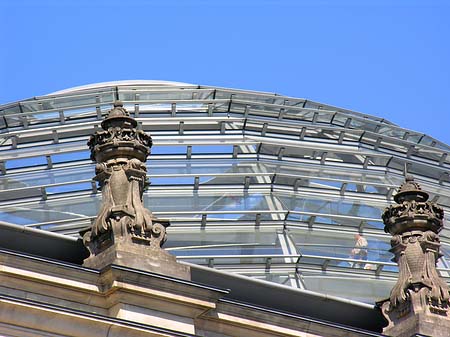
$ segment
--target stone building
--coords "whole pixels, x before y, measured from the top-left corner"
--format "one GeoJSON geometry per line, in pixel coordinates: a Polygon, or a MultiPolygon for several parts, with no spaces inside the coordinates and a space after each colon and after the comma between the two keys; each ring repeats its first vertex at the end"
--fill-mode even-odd
{"type": "Polygon", "coordinates": [[[386,324],[382,310],[391,321],[385,333],[396,335],[416,333],[426,334],[430,322],[447,336],[447,315],[450,239],[446,225],[450,205],[448,145],[422,134],[401,128],[383,119],[302,99],[266,93],[157,81],[125,81],[80,87],[0,106],[0,335],[8,336],[380,336],[386,324]],[[416,241],[425,242],[417,266],[401,257],[414,251],[416,241]],[[422,204],[403,219],[398,210],[405,203],[422,204]],[[403,298],[414,298],[416,292],[423,310],[403,298]],[[414,176],[405,182],[405,172],[414,176]]]}

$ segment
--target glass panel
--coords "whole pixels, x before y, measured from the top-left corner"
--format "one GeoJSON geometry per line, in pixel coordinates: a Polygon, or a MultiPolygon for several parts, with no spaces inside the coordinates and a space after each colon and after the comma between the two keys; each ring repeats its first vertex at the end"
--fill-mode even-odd
{"type": "Polygon", "coordinates": [[[262,271],[255,272],[247,271],[238,273],[244,275],[254,278],[267,281],[276,283],[284,285],[293,286],[299,288],[300,286],[300,282],[295,272],[284,272],[276,271],[264,272],[262,271]]]}
{"type": "Polygon", "coordinates": [[[5,115],[4,118],[6,126],[6,127],[11,128],[19,127],[23,126],[23,117],[19,115],[15,115],[9,116],[10,115],[5,115]]]}
{"type": "MultiPolygon", "coordinates": [[[[347,233],[340,231],[329,231],[305,230],[289,228],[289,233],[297,247],[299,253],[306,255],[311,255],[349,259],[359,259],[351,252],[355,248],[356,240],[354,233],[347,233]]],[[[371,261],[386,262],[391,262],[393,254],[389,252],[390,246],[390,237],[373,237],[368,235],[364,236],[367,241],[367,260],[371,261]]],[[[343,262],[337,262],[341,267],[352,267],[353,263],[343,262]]],[[[385,270],[390,268],[388,266],[382,269],[385,270]]]]}
{"type": "Polygon", "coordinates": [[[92,187],[90,182],[82,182],[80,183],[75,183],[57,186],[48,187],[46,188],[46,192],[48,195],[55,194],[65,193],[81,191],[91,190],[92,187]]]}
{"type": "Polygon", "coordinates": [[[160,90],[149,90],[148,87],[132,86],[128,87],[119,88],[119,96],[120,100],[127,101],[140,101],[163,100],[173,101],[178,100],[194,100],[211,99],[213,94],[214,90],[210,89],[190,89],[176,90],[170,89],[162,91],[160,90]]]}
{"type": "Polygon", "coordinates": [[[111,88],[102,92],[97,89],[95,93],[87,94],[67,95],[58,97],[58,96],[53,97],[44,99],[42,98],[37,101],[27,101],[23,102],[24,111],[38,111],[56,109],[61,109],[66,110],[67,108],[71,109],[77,106],[86,106],[84,105],[96,106],[102,103],[112,103],[114,99],[113,89],[111,88]]]}
{"type": "Polygon", "coordinates": [[[90,157],[90,153],[89,149],[84,151],[80,151],[67,153],[59,154],[54,154],[51,156],[53,164],[54,163],[59,163],[75,161],[82,160],[88,160],[90,157]]]}
{"type": "Polygon", "coordinates": [[[57,169],[33,172],[29,172],[25,174],[17,174],[0,177],[0,190],[4,190],[20,188],[32,186],[48,185],[49,184],[62,183],[79,180],[90,179],[94,176],[94,165],[88,165],[86,166],[82,166],[75,168],[61,169],[57,169]]]}
{"type": "MultiPolygon", "coordinates": [[[[339,199],[335,200],[331,199],[327,200],[323,198],[319,198],[296,196],[278,196],[282,203],[292,211],[319,213],[326,215],[340,215],[370,218],[381,219],[381,215],[384,209],[387,205],[387,203],[381,203],[377,205],[371,205],[365,201],[339,199]]],[[[357,222],[359,225],[360,219],[356,219],[352,222],[357,222]]],[[[346,220],[344,221],[350,221],[350,219],[346,220]]]]}
{"type": "MultiPolygon", "coordinates": [[[[194,211],[199,213],[194,216],[201,217],[201,212],[206,211],[219,212],[208,217],[218,217],[222,216],[221,212],[235,212],[257,210],[268,210],[276,204],[277,198],[272,195],[254,194],[242,195],[223,192],[218,195],[208,196],[191,195],[181,196],[160,196],[144,194],[145,205],[154,212],[190,212],[194,211]]],[[[224,214],[225,217],[231,217],[234,215],[224,214]]]]}
{"type": "Polygon", "coordinates": [[[192,152],[193,154],[197,153],[202,154],[215,154],[232,153],[233,151],[233,145],[196,145],[192,147],[192,152]]]}
{"type": "Polygon", "coordinates": [[[328,178],[340,180],[347,180],[377,183],[384,184],[391,183],[391,179],[382,172],[378,173],[373,172],[369,172],[366,170],[361,170],[349,168],[341,169],[333,169],[333,168],[310,164],[305,164],[293,166],[289,166],[282,164],[263,163],[268,171],[273,171],[282,174],[287,174],[295,176],[307,177],[328,178]]]}
{"type": "Polygon", "coordinates": [[[429,149],[431,148],[427,148],[425,149],[417,149],[414,155],[418,157],[421,157],[427,159],[433,160],[439,162],[442,156],[442,151],[435,150],[429,149]]]}
{"type": "MultiPolygon", "coordinates": [[[[246,101],[266,103],[267,104],[276,104],[283,105],[286,101],[285,97],[276,96],[272,94],[251,93],[247,93],[238,91],[231,91],[218,89],[216,90],[215,99],[229,99],[246,101]]],[[[289,98],[289,101],[298,101],[298,99],[293,99],[289,98]]]]}
{"type": "Polygon", "coordinates": [[[100,195],[86,197],[69,199],[43,201],[37,204],[1,207],[0,210],[0,221],[22,225],[56,221],[61,220],[78,218],[81,219],[90,216],[95,216],[100,206],[100,195]]]}
{"type": "MultiPolygon", "coordinates": [[[[384,135],[398,139],[403,139],[404,135],[405,137],[406,130],[394,127],[387,125],[383,125],[379,128],[378,133],[384,135]]],[[[408,140],[411,140],[409,137],[408,140]]]]}
{"type": "Polygon", "coordinates": [[[187,150],[187,146],[175,146],[171,145],[173,146],[153,146],[151,149],[151,153],[154,155],[163,155],[168,154],[166,155],[173,154],[186,154],[187,150]]]}
{"type": "Polygon", "coordinates": [[[348,120],[352,117],[348,116],[347,116],[340,114],[336,114],[333,119],[332,122],[333,125],[335,125],[339,126],[344,127],[347,121],[348,120]]]}
{"type": "Polygon", "coordinates": [[[19,159],[14,159],[6,161],[6,168],[7,170],[20,168],[37,166],[42,165],[47,165],[47,161],[45,157],[39,156],[41,157],[35,157],[19,159]]]}
{"type": "Polygon", "coordinates": [[[184,160],[180,161],[158,160],[149,160],[147,163],[148,172],[152,175],[167,174],[175,174],[179,175],[184,174],[200,174],[223,173],[251,173],[264,172],[265,166],[259,162],[253,161],[229,160],[220,160],[222,159],[214,160],[213,159],[207,161],[197,160],[192,162],[184,160]]]}
{"type": "Polygon", "coordinates": [[[361,302],[372,304],[388,297],[391,290],[395,283],[394,281],[383,280],[383,283],[376,280],[365,278],[352,277],[351,275],[344,277],[337,275],[332,275],[309,272],[302,272],[302,278],[307,290],[314,291],[333,296],[341,297],[361,302]]]}
{"type": "MultiPolygon", "coordinates": [[[[408,169],[408,173],[415,175],[428,177],[434,179],[438,181],[440,178],[441,173],[440,170],[434,168],[430,165],[422,164],[416,161],[413,165],[410,165],[408,169]]],[[[389,161],[389,167],[393,168],[401,172],[404,170],[405,161],[399,158],[393,157],[391,161],[389,161]]]]}
{"type": "Polygon", "coordinates": [[[194,177],[155,177],[151,178],[150,182],[152,186],[169,185],[192,185],[194,182],[194,177]]]}
{"type": "Polygon", "coordinates": [[[283,254],[282,250],[275,231],[256,231],[246,229],[236,230],[224,230],[226,229],[213,230],[205,229],[199,230],[179,231],[175,224],[169,227],[168,234],[170,238],[164,246],[173,254],[178,256],[195,255],[251,255],[274,254],[283,254]]]}
{"type": "Polygon", "coordinates": [[[318,123],[322,123],[331,124],[332,119],[336,113],[332,112],[319,111],[319,116],[318,114],[317,121],[318,123]]]}
{"type": "Polygon", "coordinates": [[[82,152],[87,153],[88,149],[86,143],[88,141],[83,139],[82,141],[75,141],[71,142],[47,145],[42,145],[25,147],[20,149],[12,149],[0,152],[0,158],[3,160],[10,160],[14,158],[31,157],[36,157],[40,154],[45,155],[50,155],[55,154],[56,156],[69,154],[79,150],[82,152]]]}

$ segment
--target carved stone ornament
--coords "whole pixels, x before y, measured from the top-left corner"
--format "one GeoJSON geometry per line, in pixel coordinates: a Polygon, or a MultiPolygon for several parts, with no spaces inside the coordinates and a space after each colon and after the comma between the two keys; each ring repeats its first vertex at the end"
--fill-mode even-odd
{"type": "Polygon", "coordinates": [[[394,198],[397,204],[387,207],[382,216],[385,227],[385,231],[393,235],[391,242],[391,251],[394,255],[393,261],[399,265],[399,273],[397,282],[391,291],[389,299],[378,303],[389,325],[382,331],[391,336],[411,336],[415,334],[422,334],[436,336],[450,336],[449,303],[449,290],[447,285],[440,275],[436,268],[437,260],[442,256],[439,252],[440,243],[438,234],[443,227],[444,212],[442,208],[427,200],[429,196],[420,187],[411,176],[407,176],[394,198]]]}
{"type": "Polygon", "coordinates": [[[94,180],[98,182],[102,193],[102,205],[90,229],[82,233],[84,243],[91,255],[84,262],[84,266],[100,269],[112,263],[189,279],[189,267],[177,263],[172,255],[161,249],[166,239],[166,228],[170,225],[168,221],[164,221],[156,218],[143,206],[143,193],[147,184],[146,167],[145,162],[149,154],[152,143],[151,137],[143,131],[137,129],[137,121],[130,116],[120,101],[116,101],[113,108],[109,113],[106,119],[101,123],[102,129],[91,136],[88,142],[91,153],[91,159],[97,162],[94,180]]]}

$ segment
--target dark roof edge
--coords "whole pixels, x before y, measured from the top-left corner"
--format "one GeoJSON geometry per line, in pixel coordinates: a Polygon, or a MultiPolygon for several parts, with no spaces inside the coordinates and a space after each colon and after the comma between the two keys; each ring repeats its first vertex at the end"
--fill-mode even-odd
{"type": "Polygon", "coordinates": [[[306,290],[291,287],[268,281],[252,278],[234,273],[229,273],[215,269],[183,262],[191,267],[191,278],[193,282],[207,283],[215,287],[231,289],[229,293],[222,299],[235,301],[280,312],[292,314],[313,319],[378,333],[380,334],[386,322],[380,310],[374,305],[306,290]]]}
{"type": "Polygon", "coordinates": [[[9,223],[5,222],[0,222],[0,250],[1,248],[32,255],[81,265],[83,261],[89,254],[83,244],[81,239],[47,231],[9,223]]]}
{"type": "Polygon", "coordinates": [[[6,227],[6,228],[20,232],[27,233],[32,233],[39,236],[51,237],[63,240],[70,241],[74,242],[80,240],[77,238],[57,233],[51,232],[44,230],[28,227],[25,225],[18,225],[6,222],[0,221],[0,227],[6,227]]]}
{"type": "Polygon", "coordinates": [[[324,294],[308,290],[301,289],[299,288],[295,288],[277,283],[252,278],[238,274],[226,272],[212,268],[181,261],[180,263],[189,265],[191,268],[196,269],[203,270],[220,275],[227,276],[233,275],[237,279],[242,279],[248,282],[258,283],[267,287],[278,289],[285,291],[291,292],[301,293],[305,295],[319,298],[326,301],[332,301],[349,304],[363,308],[368,309],[373,309],[377,306],[365,303],[347,299],[340,297],[329,295],[324,294]]]}

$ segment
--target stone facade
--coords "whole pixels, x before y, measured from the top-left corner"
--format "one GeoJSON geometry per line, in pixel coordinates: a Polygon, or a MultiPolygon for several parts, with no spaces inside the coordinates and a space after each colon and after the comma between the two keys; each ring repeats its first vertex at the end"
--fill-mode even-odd
{"type": "Polygon", "coordinates": [[[234,336],[262,337],[277,336],[300,336],[305,337],[328,336],[373,336],[374,334],[350,328],[252,306],[222,299],[228,291],[170,277],[120,266],[111,266],[99,271],[65,263],[52,261],[16,253],[0,251],[0,332],[2,336],[28,337],[57,336],[102,337],[193,336],[229,337],[234,336]]]}

